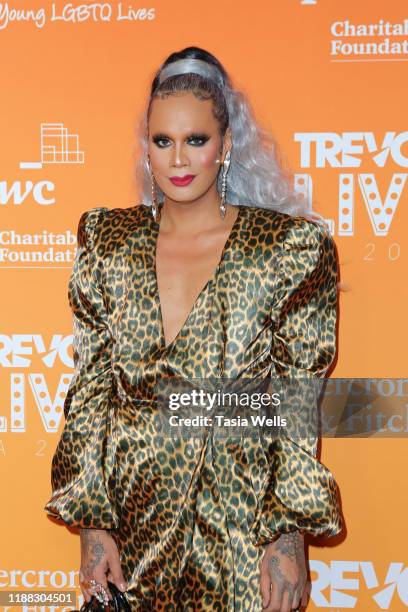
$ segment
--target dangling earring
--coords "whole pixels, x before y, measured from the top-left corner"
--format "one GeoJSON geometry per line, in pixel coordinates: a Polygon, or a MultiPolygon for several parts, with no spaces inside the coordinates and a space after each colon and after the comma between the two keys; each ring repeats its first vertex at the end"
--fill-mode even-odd
{"type": "Polygon", "coordinates": [[[227,178],[227,174],[230,164],[230,151],[228,150],[225,157],[223,164],[222,163],[223,168],[222,181],[221,195],[220,208],[220,214],[223,219],[226,214],[226,207],[225,203],[227,186],[226,184],[227,178]]]}
{"type": "Polygon", "coordinates": [[[150,161],[149,157],[148,159],[148,163],[151,180],[152,203],[151,205],[153,218],[157,222],[159,222],[160,218],[160,213],[159,206],[157,198],[156,183],[153,174],[151,170],[150,161]]]}

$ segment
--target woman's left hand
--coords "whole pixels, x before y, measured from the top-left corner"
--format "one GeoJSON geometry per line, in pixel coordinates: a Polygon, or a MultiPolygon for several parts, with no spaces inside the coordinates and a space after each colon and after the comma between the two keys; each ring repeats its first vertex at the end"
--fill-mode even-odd
{"type": "Polygon", "coordinates": [[[267,545],[263,557],[260,562],[260,584],[263,601],[263,612],[291,612],[300,606],[307,581],[307,574],[304,547],[304,537],[299,531],[279,535],[277,540],[267,545]]]}

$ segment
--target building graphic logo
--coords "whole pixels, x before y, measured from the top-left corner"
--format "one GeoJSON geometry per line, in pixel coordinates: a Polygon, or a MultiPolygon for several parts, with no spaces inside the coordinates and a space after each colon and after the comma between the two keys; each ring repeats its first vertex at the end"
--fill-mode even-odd
{"type": "Polygon", "coordinates": [[[40,169],[46,164],[84,164],[84,151],[79,150],[79,138],[77,134],[69,134],[67,128],[61,123],[41,123],[41,142],[40,149],[41,161],[27,162],[20,162],[20,169],[40,169]]]}

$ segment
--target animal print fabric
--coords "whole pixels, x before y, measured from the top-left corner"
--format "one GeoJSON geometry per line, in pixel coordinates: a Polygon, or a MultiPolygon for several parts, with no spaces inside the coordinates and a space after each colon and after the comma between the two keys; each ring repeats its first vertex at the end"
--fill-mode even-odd
{"type": "Polygon", "coordinates": [[[338,489],[332,473],[316,458],[317,439],[271,439],[266,446],[253,438],[167,438],[152,426],[156,408],[153,388],[160,377],[204,378],[209,377],[324,377],[335,356],[338,272],[334,242],[327,228],[314,221],[254,206],[241,206],[214,275],[203,288],[177,337],[165,347],[155,268],[155,248],[160,224],[153,219],[150,207],[142,204],[126,208],[91,208],[81,216],[78,228],[78,249],[68,288],[69,302],[73,313],[75,370],[64,405],[65,423],[53,458],[51,471],[52,495],[43,509],[71,526],[109,530],[117,543],[132,610],[252,612],[262,611],[258,566],[265,545],[281,533],[300,529],[304,534],[334,536],[342,529],[338,489]]]}

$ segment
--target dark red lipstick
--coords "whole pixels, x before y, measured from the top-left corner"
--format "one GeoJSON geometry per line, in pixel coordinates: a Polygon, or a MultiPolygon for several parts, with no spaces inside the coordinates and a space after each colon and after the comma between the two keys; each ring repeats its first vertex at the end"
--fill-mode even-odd
{"type": "Polygon", "coordinates": [[[186,186],[191,183],[192,180],[194,179],[195,175],[186,175],[182,177],[178,177],[176,176],[170,177],[170,180],[174,185],[179,186],[186,186]]]}

